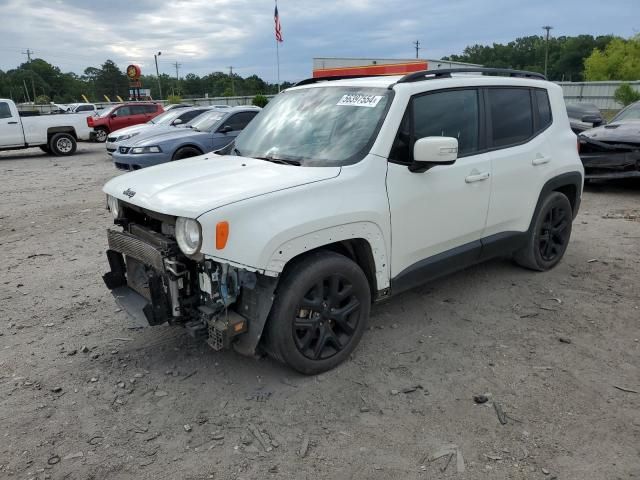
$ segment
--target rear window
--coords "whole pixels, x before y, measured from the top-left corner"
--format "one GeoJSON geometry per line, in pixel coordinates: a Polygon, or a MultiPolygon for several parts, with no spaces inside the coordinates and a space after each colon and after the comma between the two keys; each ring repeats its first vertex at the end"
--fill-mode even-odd
{"type": "Polygon", "coordinates": [[[4,102],[0,102],[0,118],[11,118],[12,116],[8,103],[4,102]]]}
{"type": "Polygon", "coordinates": [[[533,115],[530,92],[528,88],[492,88],[488,90],[489,96],[490,111],[492,126],[492,145],[495,147],[502,147],[517,144],[525,141],[533,135],[533,115]]]}

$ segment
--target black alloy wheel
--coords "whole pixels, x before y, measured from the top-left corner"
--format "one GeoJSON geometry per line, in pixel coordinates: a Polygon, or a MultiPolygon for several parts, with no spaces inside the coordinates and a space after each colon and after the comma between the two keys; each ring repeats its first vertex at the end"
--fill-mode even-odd
{"type": "Polygon", "coordinates": [[[543,260],[547,262],[552,262],[560,254],[564,253],[568,242],[570,230],[571,218],[570,213],[565,210],[562,205],[552,206],[547,212],[541,227],[539,238],[539,245],[540,255],[543,260]]]}
{"type": "Polygon", "coordinates": [[[568,246],[572,229],[573,211],[569,199],[561,192],[553,191],[543,200],[530,227],[526,245],[514,253],[513,257],[516,263],[526,268],[539,271],[546,271],[558,264],[564,255],[568,246]]]}
{"type": "Polygon", "coordinates": [[[339,274],[333,274],[318,281],[304,296],[300,302],[296,317],[292,323],[295,345],[300,353],[311,360],[325,360],[335,355],[348,345],[357,329],[359,320],[360,302],[354,292],[353,286],[348,279],[339,274]]]}
{"type": "Polygon", "coordinates": [[[303,374],[316,374],[332,369],[348,358],[357,346],[366,328],[371,305],[371,286],[362,269],[350,258],[332,251],[323,250],[310,253],[292,261],[288,264],[277,287],[273,304],[266,326],[266,333],[263,345],[271,356],[303,374]]]}

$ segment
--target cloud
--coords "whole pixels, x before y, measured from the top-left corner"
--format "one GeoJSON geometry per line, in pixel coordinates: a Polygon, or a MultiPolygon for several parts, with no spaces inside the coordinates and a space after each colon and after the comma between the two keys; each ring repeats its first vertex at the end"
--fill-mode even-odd
{"type": "MultiPolygon", "coordinates": [[[[227,69],[230,64],[241,75],[258,74],[270,82],[276,78],[273,0],[113,0],[98,3],[81,0],[0,0],[0,69],[11,69],[26,60],[22,52],[29,48],[39,57],[58,65],[65,71],[80,73],[88,66],[97,66],[109,57],[122,67],[131,62],[140,64],[144,71],[155,70],[153,54],[161,50],[160,69],[173,74],[172,61],[182,63],[182,75],[191,72],[201,74],[227,69]]],[[[431,0],[278,0],[285,42],[280,45],[281,79],[296,80],[310,75],[313,57],[332,56],[386,58],[410,58],[414,56],[413,41],[420,40],[424,58],[436,58],[461,51],[467,44],[505,42],[517,37],[542,33],[541,25],[554,24],[553,34],[562,35],[615,33],[624,36],[632,36],[635,16],[618,13],[638,11],[637,0],[619,0],[615,9],[601,0],[540,0],[534,3],[527,0],[461,0],[446,2],[431,0]]]]}

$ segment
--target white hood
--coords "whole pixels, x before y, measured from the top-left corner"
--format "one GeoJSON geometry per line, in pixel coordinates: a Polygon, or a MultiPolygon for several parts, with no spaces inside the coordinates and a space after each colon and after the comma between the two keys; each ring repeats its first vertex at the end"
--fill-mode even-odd
{"type": "Polygon", "coordinates": [[[152,211],[169,215],[196,218],[206,212],[235,202],[281,190],[336,177],[340,174],[340,167],[308,167],[284,165],[251,158],[206,154],[208,155],[167,163],[121,175],[109,181],[103,188],[104,192],[124,201],[152,211]]]}

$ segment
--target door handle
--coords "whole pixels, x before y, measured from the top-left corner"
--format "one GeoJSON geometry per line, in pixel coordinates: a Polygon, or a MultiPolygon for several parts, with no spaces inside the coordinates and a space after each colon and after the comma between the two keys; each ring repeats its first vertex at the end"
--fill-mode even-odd
{"type": "Polygon", "coordinates": [[[546,164],[550,162],[551,161],[551,157],[546,156],[539,154],[532,161],[532,165],[535,166],[546,164]]]}
{"type": "Polygon", "coordinates": [[[15,121],[10,121],[6,123],[10,124],[16,124],[19,122],[15,121]]]}
{"type": "Polygon", "coordinates": [[[475,173],[475,171],[470,175],[466,177],[465,178],[465,182],[468,183],[472,183],[486,180],[490,178],[490,172],[475,173]]]}

